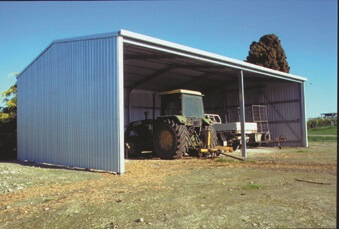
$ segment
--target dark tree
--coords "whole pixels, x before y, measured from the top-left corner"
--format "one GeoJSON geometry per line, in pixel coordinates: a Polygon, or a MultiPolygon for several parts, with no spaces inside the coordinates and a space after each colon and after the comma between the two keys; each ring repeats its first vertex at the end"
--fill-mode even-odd
{"type": "Polygon", "coordinates": [[[285,54],[284,50],[281,45],[279,38],[274,34],[269,34],[261,37],[259,42],[252,42],[249,53],[246,59],[247,62],[266,67],[276,70],[284,72],[289,73],[290,68],[286,59],[287,58],[285,54]]]}
{"type": "Polygon", "coordinates": [[[16,122],[17,108],[16,104],[17,100],[16,93],[17,95],[17,85],[15,84],[5,91],[0,94],[0,99],[5,105],[5,107],[0,107],[0,160],[9,160],[16,159],[17,155],[16,156],[17,136],[17,130],[16,132],[17,127],[16,122]]]}

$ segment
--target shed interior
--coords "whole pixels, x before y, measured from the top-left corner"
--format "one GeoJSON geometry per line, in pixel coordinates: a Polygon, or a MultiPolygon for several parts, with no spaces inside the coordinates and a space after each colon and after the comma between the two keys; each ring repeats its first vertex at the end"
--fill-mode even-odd
{"type": "MultiPolygon", "coordinates": [[[[238,106],[239,108],[239,74],[240,70],[234,68],[199,60],[199,55],[195,59],[181,55],[166,52],[125,43],[123,48],[124,52],[124,85],[125,129],[130,122],[145,119],[144,111],[148,111],[148,118],[152,118],[153,97],[153,93],[158,92],[176,89],[186,89],[199,91],[204,94],[204,101],[205,113],[219,114],[223,122],[234,122],[239,121],[238,106]]],[[[248,72],[244,72],[244,84],[245,98],[246,122],[252,122],[252,105],[266,105],[268,114],[269,128],[271,134],[271,138],[274,139],[282,135],[286,136],[288,140],[284,145],[300,145],[302,141],[300,102],[300,83],[280,79],[256,73],[248,72]]],[[[155,118],[159,115],[160,107],[160,102],[158,97],[156,97],[155,106],[156,107],[155,118]]]]}

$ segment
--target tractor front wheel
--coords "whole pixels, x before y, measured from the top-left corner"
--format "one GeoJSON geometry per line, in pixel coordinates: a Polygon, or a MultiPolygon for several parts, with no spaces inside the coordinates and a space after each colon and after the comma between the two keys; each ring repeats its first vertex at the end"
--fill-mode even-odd
{"type": "Polygon", "coordinates": [[[140,147],[140,143],[139,143],[137,138],[136,137],[132,137],[126,141],[125,146],[127,151],[128,157],[135,158],[140,157],[142,155],[142,151],[140,147]]]}
{"type": "Polygon", "coordinates": [[[174,159],[182,157],[186,153],[188,152],[189,142],[189,134],[187,129],[185,125],[182,125],[172,120],[164,120],[156,125],[154,129],[154,147],[156,152],[161,159],[174,159]]]}

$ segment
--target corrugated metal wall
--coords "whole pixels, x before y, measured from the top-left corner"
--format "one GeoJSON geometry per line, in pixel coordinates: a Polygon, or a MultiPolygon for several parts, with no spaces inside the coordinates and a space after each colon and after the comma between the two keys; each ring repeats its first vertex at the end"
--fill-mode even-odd
{"type": "MultiPolygon", "coordinates": [[[[272,139],[278,138],[281,135],[285,135],[289,141],[283,144],[285,145],[292,146],[303,146],[302,122],[301,99],[300,83],[278,80],[265,81],[261,79],[255,80],[250,80],[245,77],[245,101],[246,121],[251,123],[252,119],[251,105],[257,105],[261,104],[267,106],[270,133],[272,139]]],[[[206,113],[216,113],[220,115],[224,121],[225,113],[229,122],[239,121],[237,110],[239,104],[238,83],[233,83],[232,85],[228,85],[224,90],[215,91],[206,95],[204,98],[205,109],[206,113]]]]}
{"type": "Polygon", "coordinates": [[[22,160],[104,170],[115,171],[119,173],[124,172],[122,153],[123,137],[120,130],[124,115],[119,115],[123,102],[121,88],[123,88],[122,82],[122,70],[117,66],[123,66],[117,55],[122,56],[122,43],[118,40],[122,38],[110,37],[105,38],[58,43],[54,44],[29,67],[18,79],[18,158],[22,160]]]}
{"type": "Polygon", "coordinates": [[[278,81],[269,81],[266,86],[262,89],[262,93],[259,96],[259,104],[265,104],[267,107],[268,116],[269,120],[269,126],[271,134],[273,139],[278,137],[281,135],[286,135],[288,142],[283,145],[296,146],[302,146],[301,123],[300,97],[300,83],[278,81]]]}

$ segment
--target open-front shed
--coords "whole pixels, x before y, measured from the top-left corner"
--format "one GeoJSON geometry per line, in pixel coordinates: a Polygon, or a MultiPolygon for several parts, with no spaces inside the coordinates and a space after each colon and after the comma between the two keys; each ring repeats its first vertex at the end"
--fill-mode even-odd
{"type": "MultiPolygon", "coordinates": [[[[124,174],[124,131],[129,122],[144,119],[144,111],[152,112],[154,93],[178,88],[201,91],[204,95],[205,112],[219,114],[226,122],[238,119],[243,125],[245,120],[252,121],[251,105],[263,105],[267,107],[267,117],[272,140],[284,134],[287,139],[284,145],[307,147],[307,134],[305,112],[305,100],[304,83],[306,78],[273,70],[215,54],[124,30],[116,32],[64,39],[54,41],[24,69],[18,77],[18,159],[36,162],[113,171],[124,174]]],[[[159,115],[159,101],[155,100],[155,116],[159,115]]],[[[243,155],[246,155],[246,147],[242,147],[243,155]]]]}

